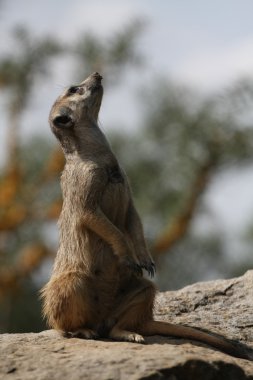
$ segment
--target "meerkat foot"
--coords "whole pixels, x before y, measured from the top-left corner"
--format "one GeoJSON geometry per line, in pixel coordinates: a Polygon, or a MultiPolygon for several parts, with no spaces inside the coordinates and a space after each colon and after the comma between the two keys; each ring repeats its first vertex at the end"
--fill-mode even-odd
{"type": "Polygon", "coordinates": [[[145,343],[144,337],[142,335],[132,332],[124,330],[119,329],[114,327],[111,331],[109,335],[110,338],[114,340],[121,341],[125,341],[139,343],[145,343]]]}
{"type": "Polygon", "coordinates": [[[94,330],[90,329],[86,328],[88,329],[80,329],[73,332],[69,333],[69,336],[72,338],[91,339],[97,339],[98,337],[98,335],[94,330]]]}

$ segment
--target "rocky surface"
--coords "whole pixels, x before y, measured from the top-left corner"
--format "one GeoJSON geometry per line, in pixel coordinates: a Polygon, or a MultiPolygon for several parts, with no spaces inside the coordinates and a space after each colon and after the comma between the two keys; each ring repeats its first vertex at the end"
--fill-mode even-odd
{"type": "MultiPolygon", "coordinates": [[[[39,333],[19,334],[0,334],[0,379],[21,380],[51,380],[66,379],[70,380],[87,379],[107,380],[126,379],[132,380],[136,379],[203,380],[223,379],[230,380],[253,379],[253,363],[247,360],[235,358],[199,343],[184,340],[159,337],[153,337],[147,338],[147,345],[121,342],[83,340],[75,338],[71,339],[62,338],[57,332],[50,330],[39,333]]],[[[249,346],[253,347],[253,299],[252,295],[253,271],[249,271],[242,277],[233,279],[194,284],[178,291],[160,293],[157,298],[156,311],[157,319],[201,327],[221,334],[229,338],[239,340],[249,346]]]]}

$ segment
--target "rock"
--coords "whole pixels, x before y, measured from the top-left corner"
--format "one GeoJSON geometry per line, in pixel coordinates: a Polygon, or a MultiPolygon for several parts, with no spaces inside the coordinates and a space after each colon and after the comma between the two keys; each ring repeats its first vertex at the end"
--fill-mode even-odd
{"type": "MultiPolygon", "coordinates": [[[[102,341],[83,340],[75,338],[71,339],[62,338],[54,329],[38,333],[16,334],[0,334],[0,379],[47,380],[65,379],[72,380],[84,379],[111,380],[121,379],[132,380],[137,379],[200,380],[232,380],[253,379],[253,363],[247,360],[234,358],[197,342],[155,336],[146,339],[148,344],[144,345],[133,343],[102,341]]],[[[170,291],[158,294],[155,313],[157,319],[170,321],[199,327],[219,333],[231,339],[239,340],[253,348],[252,288],[253,278],[253,271],[249,271],[242,277],[233,279],[194,284],[178,291],[170,291]]]]}

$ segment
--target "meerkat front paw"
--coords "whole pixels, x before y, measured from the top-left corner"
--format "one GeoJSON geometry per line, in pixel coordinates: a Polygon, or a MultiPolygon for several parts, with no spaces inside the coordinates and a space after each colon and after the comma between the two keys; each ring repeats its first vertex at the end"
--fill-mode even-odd
{"type": "Polygon", "coordinates": [[[124,266],[136,274],[136,275],[141,276],[142,276],[142,267],[131,258],[128,256],[123,256],[125,257],[121,257],[120,260],[119,259],[121,265],[124,266]]]}

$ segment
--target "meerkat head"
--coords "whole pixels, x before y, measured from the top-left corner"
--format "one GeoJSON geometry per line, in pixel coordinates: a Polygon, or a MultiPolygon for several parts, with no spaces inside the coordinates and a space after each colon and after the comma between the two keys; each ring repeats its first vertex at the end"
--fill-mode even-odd
{"type": "Polygon", "coordinates": [[[101,84],[102,77],[99,73],[95,72],[78,85],[72,86],[65,90],[58,98],[54,104],[50,112],[49,119],[50,125],[53,132],[60,141],[65,152],[73,151],[76,138],[80,138],[83,133],[82,128],[89,127],[96,125],[103,94],[103,88],[101,84]]]}

